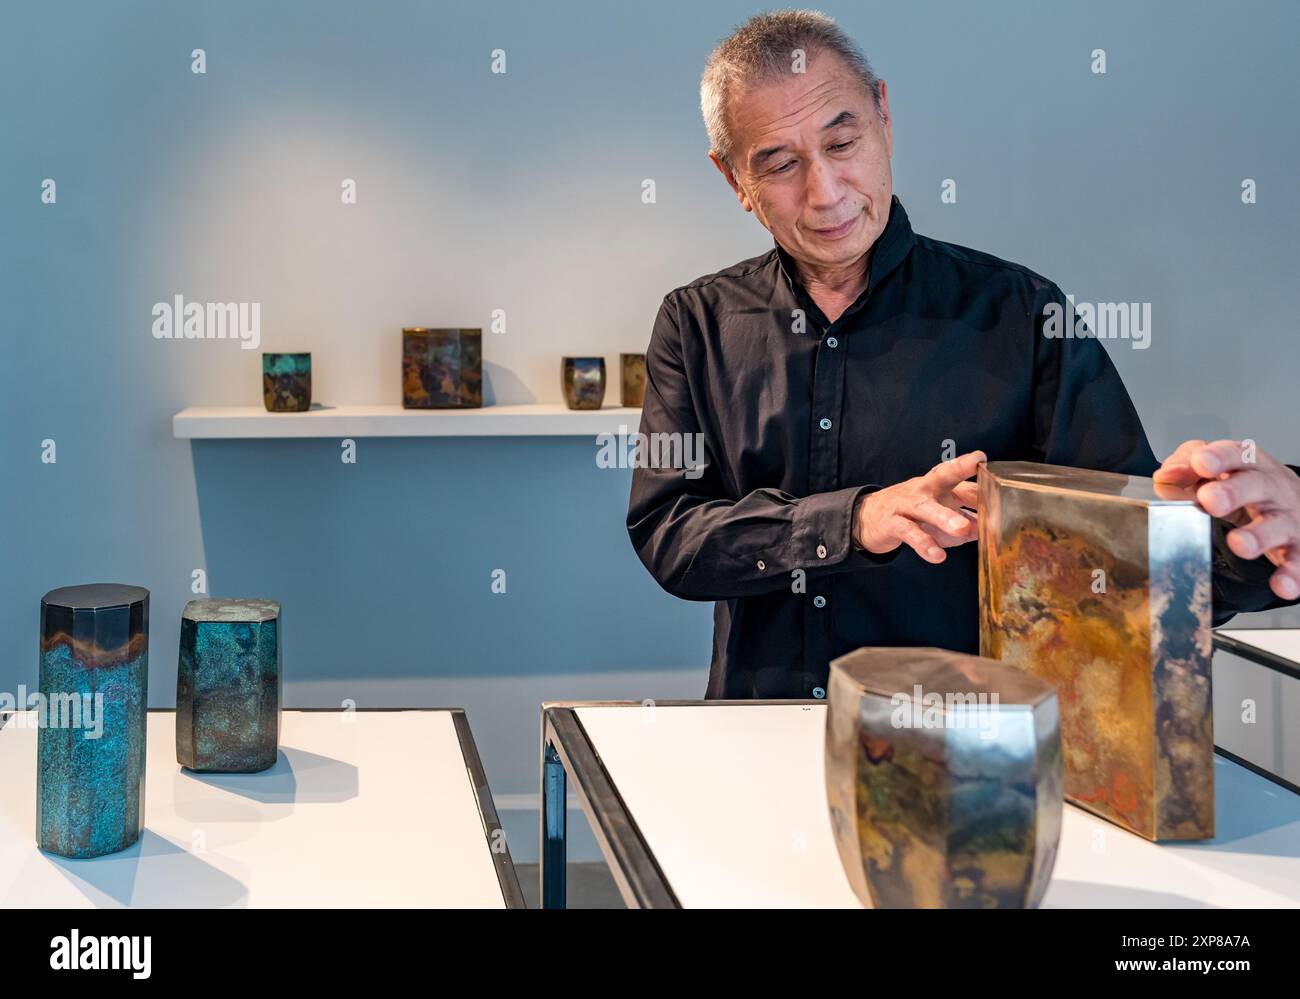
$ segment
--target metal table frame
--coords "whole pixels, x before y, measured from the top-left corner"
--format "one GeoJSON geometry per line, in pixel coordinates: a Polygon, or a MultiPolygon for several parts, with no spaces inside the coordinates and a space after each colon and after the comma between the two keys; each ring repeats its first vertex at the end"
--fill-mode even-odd
{"type": "Polygon", "coordinates": [[[631,908],[682,908],[679,902],[574,710],[586,706],[614,706],[707,707],[734,705],[802,705],[826,703],[815,699],[757,699],[737,700],[572,701],[543,703],[541,714],[541,789],[539,871],[542,908],[566,908],[567,848],[566,813],[568,781],[571,777],[575,794],[589,822],[625,903],[631,908]]]}
{"type": "MultiPolygon", "coordinates": [[[[1294,679],[1300,680],[1300,665],[1286,658],[1245,643],[1234,637],[1220,634],[1216,631],[1213,636],[1213,649],[1224,651],[1294,679]]],[[[1215,746],[1216,752],[1235,763],[1299,795],[1300,786],[1228,750],[1215,746]]],[[[1234,629],[1239,630],[1291,630],[1287,629],[1234,629]]]]}
{"type": "MultiPolygon", "coordinates": [[[[1213,643],[1215,648],[1235,655],[1295,679],[1300,679],[1300,665],[1286,658],[1245,643],[1234,637],[1215,632],[1213,638],[1213,643]]],[[[1293,630],[1291,629],[1232,629],[1237,631],[1248,630],[1293,630]]]]}
{"type": "MultiPolygon", "coordinates": [[[[464,709],[458,708],[408,708],[358,707],[349,710],[370,713],[412,711],[450,713],[475,800],[500,889],[507,909],[525,909],[526,904],[505,836],[498,817],[484,769],[464,709]]],[[[328,707],[310,707],[294,708],[284,707],[282,711],[344,714],[346,709],[328,707]]],[[[149,713],[175,713],[176,708],[148,708],[149,713]]],[[[0,715],[0,729],[7,724],[13,713],[7,712],[0,715]]]]}

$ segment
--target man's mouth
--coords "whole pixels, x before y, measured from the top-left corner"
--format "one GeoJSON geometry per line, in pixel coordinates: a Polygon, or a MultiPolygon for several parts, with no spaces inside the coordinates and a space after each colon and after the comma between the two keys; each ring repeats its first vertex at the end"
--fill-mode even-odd
{"type": "Polygon", "coordinates": [[[848,234],[860,217],[856,215],[846,221],[834,227],[828,228],[818,228],[813,230],[818,236],[824,239],[838,239],[848,234]]]}

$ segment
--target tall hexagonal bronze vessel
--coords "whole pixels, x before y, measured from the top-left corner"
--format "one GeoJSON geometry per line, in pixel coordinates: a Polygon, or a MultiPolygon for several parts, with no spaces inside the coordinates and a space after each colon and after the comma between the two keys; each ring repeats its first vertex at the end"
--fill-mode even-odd
{"type": "Polygon", "coordinates": [[[143,831],[147,724],[149,591],[142,587],[120,584],[88,584],[54,589],[42,597],[39,680],[42,711],[37,740],[37,843],[43,851],[81,860],[113,853],[137,843],[143,831]]]}

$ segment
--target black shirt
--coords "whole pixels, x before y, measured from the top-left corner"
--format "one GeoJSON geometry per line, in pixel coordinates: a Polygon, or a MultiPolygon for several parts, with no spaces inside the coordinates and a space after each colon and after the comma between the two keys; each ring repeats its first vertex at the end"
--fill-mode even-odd
{"type": "MultiPolygon", "coordinates": [[[[829,660],[863,645],[925,645],[978,653],[977,549],[973,542],[948,550],[944,563],[929,565],[904,546],[887,555],[871,555],[852,544],[852,510],[859,494],[917,476],[956,454],[982,449],[990,460],[1025,460],[1149,476],[1158,466],[1133,405],[1104,348],[1095,338],[1053,338],[1041,334],[1045,304],[1055,300],[1071,315],[1060,288],[1032,271],[990,255],[915,234],[897,197],[886,226],[870,252],[867,290],[832,324],[801,287],[795,263],[781,247],[693,282],[664,296],[647,353],[647,383],[640,434],[702,434],[704,469],[635,466],[627,522],[634,549],[664,590],[685,599],[717,601],[708,698],[799,698],[824,696],[829,660]]],[[[1266,558],[1245,563],[1225,548],[1226,524],[1215,520],[1214,541],[1214,623],[1241,611],[1283,606],[1266,584],[1275,567],[1266,558]]]]}

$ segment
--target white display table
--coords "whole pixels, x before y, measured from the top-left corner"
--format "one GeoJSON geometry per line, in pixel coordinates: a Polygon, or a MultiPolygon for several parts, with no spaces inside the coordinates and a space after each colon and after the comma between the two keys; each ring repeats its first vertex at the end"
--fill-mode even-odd
{"type": "Polygon", "coordinates": [[[176,764],[174,711],[150,711],[148,718],[144,833],[139,843],[118,853],[85,861],[45,854],[35,846],[36,729],[12,714],[0,733],[0,769],[7,781],[0,802],[0,905],[11,907],[409,907],[523,907],[522,897],[465,716],[458,710],[284,710],[278,763],[258,774],[195,774],[176,764]]]}
{"type": "MultiPolygon", "coordinates": [[[[637,907],[856,907],[832,838],[825,795],[823,751],[826,704],[818,701],[550,703],[543,706],[542,894],[545,906],[564,905],[564,790],[571,781],[627,904],[637,907]]],[[[1300,907],[1300,796],[1222,757],[1216,756],[1216,839],[1203,843],[1154,844],[1067,804],[1061,843],[1044,907],[1300,907]]]]}

